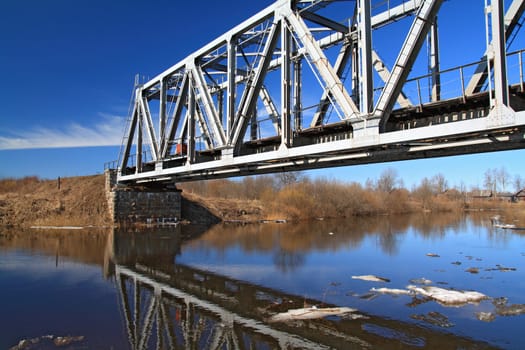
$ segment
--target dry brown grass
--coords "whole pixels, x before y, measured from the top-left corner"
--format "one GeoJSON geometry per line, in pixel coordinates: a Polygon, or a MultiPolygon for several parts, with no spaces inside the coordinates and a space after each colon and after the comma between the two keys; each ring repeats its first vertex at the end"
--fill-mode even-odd
{"type": "MultiPolygon", "coordinates": [[[[408,213],[424,211],[443,212],[460,212],[464,209],[487,210],[513,210],[517,208],[525,209],[525,203],[510,203],[506,200],[496,200],[476,199],[467,201],[464,194],[454,190],[438,194],[423,190],[422,186],[411,192],[403,188],[386,192],[374,187],[364,187],[357,183],[348,183],[324,179],[311,180],[306,177],[293,184],[282,185],[270,177],[255,178],[241,181],[220,180],[200,183],[183,184],[183,197],[205,208],[219,219],[234,221],[249,221],[283,219],[294,220],[408,213]]],[[[36,225],[49,226],[88,225],[101,226],[110,224],[104,186],[104,175],[62,178],[60,190],[56,180],[43,180],[33,177],[0,180],[0,225],[29,226],[36,225]]]]}
{"type": "Polygon", "coordinates": [[[10,178],[0,179],[0,194],[13,193],[18,193],[22,194],[29,193],[33,190],[39,185],[41,184],[42,180],[35,176],[28,176],[20,179],[10,178]]]}
{"type": "Polygon", "coordinates": [[[41,180],[35,177],[25,178],[16,180],[12,179],[5,179],[0,181],[0,225],[15,226],[30,226],[34,225],[51,226],[87,225],[102,226],[110,223],[104,185],[104,176],[100,175],[90,176],[65,178],[61,179],[60,189],[56,180],[41,180]]]}
{"type": "Polygon", "coordinates": [[[215,208],[214,212],[220,217],[229,219],[233,216],[227,210],[221,213],[219,209],[221,205],[229,205],[225,203],[215,204],[220,202],[220,198],[230,203],[230,207],[235,208],[240,207],[238,201],[248,201],[241,205],[246,207],[252,198],[258,198],[257,205],[261,207],[259,219],[274,220],[278,219],[297,220],[316,218],[328,218],[375,215],[411,213],[421,211],[446,212],[461,211],[463,204],[463,198],[456,190],[445,194],[434,194],[430,191],[419,190],[411,192],[403,188],[399,188],[386,192],[376,188],[364,187],[358,183],[346,183],[335,180],[321,179],[311,180],[306,177],[295,183],[284,186],[278,186],[266,177],[257,181],[236,181],[222,180],[207,184],[195,184],[184,187],[193,194],[198,193],[207,198],[206,203],[208,207],[215,208]]]}

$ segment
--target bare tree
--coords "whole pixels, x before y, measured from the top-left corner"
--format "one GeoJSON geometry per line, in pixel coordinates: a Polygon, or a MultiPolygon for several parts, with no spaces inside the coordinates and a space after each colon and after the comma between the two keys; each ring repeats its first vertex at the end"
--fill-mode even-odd
{"type": "Polygon", "coordinates": [[[434,194],[438,194],[446,192],[449,188],[448,187],[448,182],[445,178],[443,174],[439,173],[435,175],[430,179],[430,180],[432,188],[434,194]]]}
{"type": "Polygon", "coordinates": [[[278,185],[281,189],[299,182],[304,177],[301,172],[297,171],[291,171],[287,172],[284,172],[276,174],[278,185]]]}
{"type": "Polygon", "coordinates": [[[515,175],[514,180],[514,190],[517,192],[523,189],[524,189],[525,185],[525,179],[518,174],[519,175],[515,175]]]}
{"type": "Polygon", "coordinates": [[[392,168],[386,168],[381,174],[377,182],[376,188],[380,191],[388,193],[392,192],[397,186],[401,187],[402,183],[399,178],[396,170],[392,168]]]}
{"type": "Polygon", "coordinates": [[[501,167],[500,169],[496,171],[494,168],[494,170],[496,173],[496,178],[500,185],[500,190],[504,192],[505,192],[509,181],[510,175],[504,167],[501,167]]]}
{"type": "Polygon", "coordinates": [[[413,189],[413,193],[415,197],[421,200],[424,209],[430,209],[432,201],[433,194],[435,190],[435,187],[431,180],[425,177],[421,181],[420,185],[413,189]]]}
{"type": "Polygon", "coordinates": [[[495,169],[487,169],[484,174],[484,185],[486,189],[486,190],[491,191],[492,195],[495,196],[497,191],[497,170],[495,169]]]}

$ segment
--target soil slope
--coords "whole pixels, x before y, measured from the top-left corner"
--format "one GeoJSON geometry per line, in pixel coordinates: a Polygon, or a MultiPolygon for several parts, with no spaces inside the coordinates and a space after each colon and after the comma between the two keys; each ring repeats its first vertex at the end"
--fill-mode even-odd
{"type": "Polygon", "coordinates": [[[20,179],[8,179],[0,180],[0,225],[7,226],[30,226],[35,225],[50,226],[57,226],[74,225],[85,226],[89,225],[100,226],[108,225],[110,222],[104,185],[104,175],[89,176],[64,178],[60,179],[60,189],[57,180],[40,180],[35,177],[20,179]]]}
{"type": "MultiPolygon", "coordinates": [[[[41,180],[35,177],[31,177],[20,179],[6,179],[0,180],[0,226],[18,226],[22,227],[37,226],[111,226],[111,220],[109,216],[105,190],[105,175],[94,175],[90,176],[62,178],[58,187],[58,180],[41,180]]],[[[263,207],[258,201],[205,198],[183,192],[183,219],[198,224],[210,224],[222,221],[252,221],[262,219],[264,215],[263,207]]]]}

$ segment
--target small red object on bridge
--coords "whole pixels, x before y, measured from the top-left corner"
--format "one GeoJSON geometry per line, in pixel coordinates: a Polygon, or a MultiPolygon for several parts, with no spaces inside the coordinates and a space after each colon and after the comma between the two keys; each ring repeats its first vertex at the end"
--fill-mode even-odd
{"type": "Polygon", "coordinates": [[[187,144],[182,144],[180,143],[176,145],[176,155],[182,155],[187,153],[187,144]]]}

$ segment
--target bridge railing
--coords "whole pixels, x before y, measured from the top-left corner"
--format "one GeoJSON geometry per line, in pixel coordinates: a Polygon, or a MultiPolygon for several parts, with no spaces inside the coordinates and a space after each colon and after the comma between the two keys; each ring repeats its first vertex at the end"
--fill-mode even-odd
{"type": "Polygon", "coordinates": [[[117,160],[111,160],[113,161],[108,161],[104,163],[104,170],[109,170],[118,169],[119,165],[119,161],[117,160]]]}
{"type": "MultiPolygon", "coordinates": [[[[439,71],[434,75],[439,76],[439,83],[435,84],[439,91],[439,95],[437,100],[432,96],[433,82],[433,76],[431,73],[413,78],[407,80],[402,91],[408,98],[412,105],[419,106],[440,100],[447,100],[460,97],[467,98],[467,86],[470,80],[473,76],[478,66],[486,62],[481,61],[471,63],[439,71]]],[[[508,75],[507,77],[509,85],[519,85],[522,92],[525,91],[524,86],[524,55],[525,49],[521,49],[507,54],[507,67],[508,75]]],[[[489,91],[489,86],[488,79],[486,80],[481,91],[489,91]]],[[[383,87],[374,90],[377,98],[381,93],[383,87]]],[[[491,87],[495,86],[491,80],[491,87]]],[[[396,105],[397,109],[401,106],[396,105]]]]}
{"type": "MultiPolygon", "coordinates": [[[[115,169],[120,169],[121,163],[120,165],[120,160],[112,160],[104,163],[104,170],[115,169]]],[[[142,158],[142,162],[143,164],[152,162],[152,158],[151,151],[149,150],[144,150],[141,154],[142,158]]],[[[132,168],[137,166],[137,159],[139,155],[136,153],[134,153],[129,155],[128,162],[128,168],[132,168]]]]}

